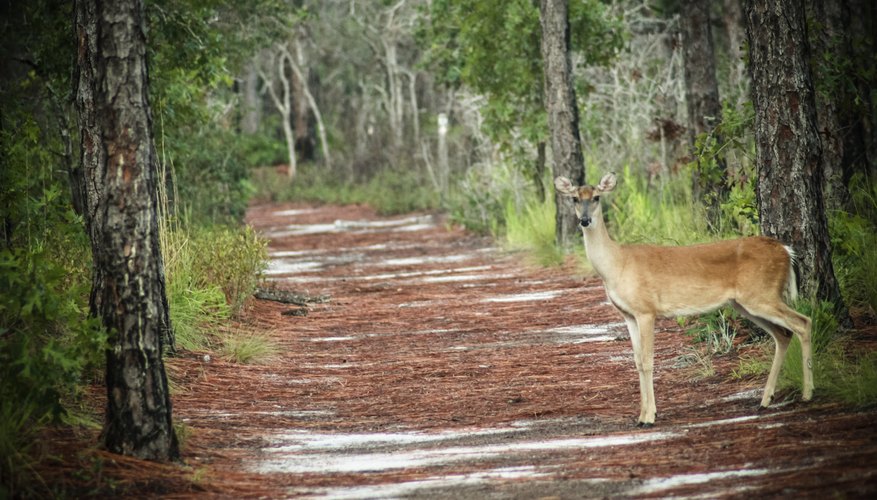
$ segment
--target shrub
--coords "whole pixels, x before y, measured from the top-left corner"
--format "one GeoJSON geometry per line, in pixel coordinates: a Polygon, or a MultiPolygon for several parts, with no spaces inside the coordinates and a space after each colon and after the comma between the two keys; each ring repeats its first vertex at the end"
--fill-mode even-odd
{"type": "Polygon", "coordinates": [[[30,451],[39,428],[44,424],[59,421],[66,413],[61,398],[76,398],[82,380],[91,371],[102,365],[108,337],[97,319],[86,319],[85,300],[88,282],[69,282],[67,269],[58,263],[45,251],[2,249],[0,253],[0,399],[3,403],[0,412],[0,479],[0,496],[21,494],[21,488],[33,488],[30,451]]]}

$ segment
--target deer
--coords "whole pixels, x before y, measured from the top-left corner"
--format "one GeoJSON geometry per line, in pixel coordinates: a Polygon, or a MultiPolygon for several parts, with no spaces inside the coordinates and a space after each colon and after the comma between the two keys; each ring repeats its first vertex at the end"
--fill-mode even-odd
{"type": "Polygon", "coordinates": [[[729,304],[742,315],[767,332],[775,341],[775,353],[759,407],[766,408],[770,405],[785,356],[793,334],[800,340],[803,365],[802,401],[810,401],[814,390],[811,355],[811,319],[791,308],[786,300],[794,301],[797,293],[793,250],[774,239],[762,235],[687,246],[663,246],[639,244],[619,244],[611,238],[604,222],[600,197],[614,189],[617,182],[615,173],[606,173],[597,186],[576,186],[566,177],[556,177],[555,186],[558,193],[572,198],[582,233],[587,256],[595,272],[602,279],[609,301],[623,318],[630,335],[640,387],[640,412],[636,426],[649,428],[655,424],[656,410],[653,382],[654,364],[654,325],[657,317],[689,316],[707,313],[729,304]]]}

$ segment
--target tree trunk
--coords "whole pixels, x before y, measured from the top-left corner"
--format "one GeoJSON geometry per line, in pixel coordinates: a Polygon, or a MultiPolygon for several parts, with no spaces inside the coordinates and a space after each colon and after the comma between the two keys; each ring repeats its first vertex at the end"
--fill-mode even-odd
{"type": "Polygon", "coordinates": [[[864,162],[865,151],[863,130],[855,112],[855,90],[848,83],[844,61],[852,61],[853,56],[848,32],[850,25],[849,11],[845,2],[839,1],[826,2],[807,0],[808,15],[812,16],[814,29],[810,34],[810,42],[813,49],[813,68],[816,85],[816,102],[819,131],[823,148],[824,196],[827,210],[848,210],[850,203],[849,182],[856,164],[864,162]]]}
{"type": "Polygon", "coordinates": [[[877,100],[872,97],[872,89],[877,88],[877,60],[874,56],[877,45],[877,5],[871,0],[849,0],[848,4],[850,9],[850,37],[854,42],[852,47],[853,57],[853,67],[857,68],[856,73],[858,77],[856,83],[858,104],[857,109],[858,122],[863,134],[864,148],[864,161],[857,166],[863,168],[862,174],[870,178],[870,182],[877,182],[877,124],[874,119],[877,115],[877,100]]]}
{"type": "Polygon", "coordinates": [[[252,61],[244,67],[244,75],[241,81],[242,92],[241,115],[241,122],[240,126],[243,133],[251,135],[257,133],[260,127],[262,115],[262,102],[258,90],[258,85],[259,76],[256,68],[257,62],[252,61]]]}
{"type": "Polygon", "coordinates": [[[546,160],[546,142],[541,140],[537,144],[537,155],[533,172],[533,181],[537,196],[540,203],[545,201],[546,197],[546,190],[544,185],[544,181],[546,160]]]}
{"type": "Polygon", "coordinates": [[[288,54],[292,74],[288,76],[291,83],[293,127],[295,138],[295,148],[299,158],[304,162],[314,162],[316,152],[313,121],[308,96],[306,96],[308,83],[306,79],[307,67],[304,63],[304,57],[300,44],[295,42],[295,55],[288,54]]]}
{"type": "Polygon", "coordinates": [[[746,8],[747,29],[749,40],[753,98],[756,115],[756,163],[758,170],[757,198],[762,232],[792,246],[796,255],[800,273],[799,284],[804,296],[835,303],[839,322],[849,325],[849,316],[842,299],[832,266],[830,242],[823,204],[821,150],[816,124],[815,100],[811,77],[803,3],[787,0],[768,2],[748,0],[746,8]]]}
{"type": "Polygon", "coordinates": [[[112,452],[154,460],[168,460],[179,458],[178,444],[171,420],[171,405],[162,357],[162,337],[170,331],[163,266],[158,234],[156,161],[148,96],[144,8],[140,0],[105,2],[78,0],[74,6],[78,53],[76,98],[81,134],[81,154],[85,183],[85,219],[92,246],[94,272],[90,303],[91,311],[111,333],[111,346],[107,353],[106,381],[108,398],[103,438],[106,448],[112,452]]]}
{"type": "MultiPolygon", "coordinates": [[[[575,92],[573,84],[572,67],[569,49],[570,34],[568,20],[568,6],[566,0],[540,0],[540,17],[542,37],[541,50],[543,60],[545,105],[547,111],[553,161],[553,176],[566,176],[577,186],[585,183],[584,163],[579,134],[579,118],[575,92]]],[[[565,247],[578,243],[581,236],[571,199],[555,192],[556,210],[556,239],[558,244],[565,247]]]]}
{"type": "MultiPolygon", "coordinates": [[[[714,134],[714,128],[721,120],[721,111],[716,74],[714,53],[710,27],[709,10],[710,3],[700,0],[688,0],[682,5],[681,22],[685,84],[688,115],[689,145],[696,157],[697,166],[692,173],[692,190],[693,198],[700,201],[706,207],[709,221],[713,227],[717,227],[720,216],[720,204],[727,197],[726,166],[723,157],[706,158],[695,148],[699,136],[714,134]]],[[[721,137],[715,137],[716,141],[721,141],[721,137]]]]}
{"type": "MultiPolygon", "coordinates": [[[[730,62],[729,78],[730,80],[730,87],[734,89],[741,88],[745,89],[747,85],[747,79],[745,73],[745,64],[743,60],[743,47],[746,41],[746,34],[743,25],[743,18],[741,0],[723,0],[723,21],[728,41],[728,47],[730,62]]],[[[738,96],[739,100],[745,99],[745,95],[738,96]]],[[[738,101],[738,105],[742,103],[738,101]]]]}

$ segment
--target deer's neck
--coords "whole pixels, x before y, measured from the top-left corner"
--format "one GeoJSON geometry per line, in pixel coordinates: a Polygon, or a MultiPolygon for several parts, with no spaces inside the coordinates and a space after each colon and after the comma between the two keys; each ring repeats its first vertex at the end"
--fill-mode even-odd
{"type": "Polygon", "coordinates": [[[611,270],[615,268],[620,258],[620,245],[613,240],[609,235],[600,211],[596,213],[591,227],[583,228],[585,246],[588,258],[594,269],[605,281],[611,274],[611,270]]]}

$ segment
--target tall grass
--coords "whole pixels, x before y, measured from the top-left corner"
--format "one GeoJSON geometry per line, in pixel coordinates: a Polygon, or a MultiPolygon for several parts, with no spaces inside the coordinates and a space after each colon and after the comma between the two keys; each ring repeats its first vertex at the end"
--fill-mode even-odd
{"type": "Polygon", "coordinates": [[[877,314],[877,282],[874,278],[877,274],[877,207],[877,184],[867,182],[863,176],[857,175],[851,183],[852,212],[837,211],[829,214],[829,226],[832,243],[834,268],[848,307],[872,315],[877,314]]]}
{"type": "Polygon", "coordinates": [[[511,200],[507,200],[505,208],[505,241],[510,248],[518,250],[525,250],[536,263],[545,266],[551,266],[561,264],[564,259],[563,250],[555,244],[555,205],[553,197],[546,197],[545,201],[540,201],[534,196],[520,208],[511,200]]]}

